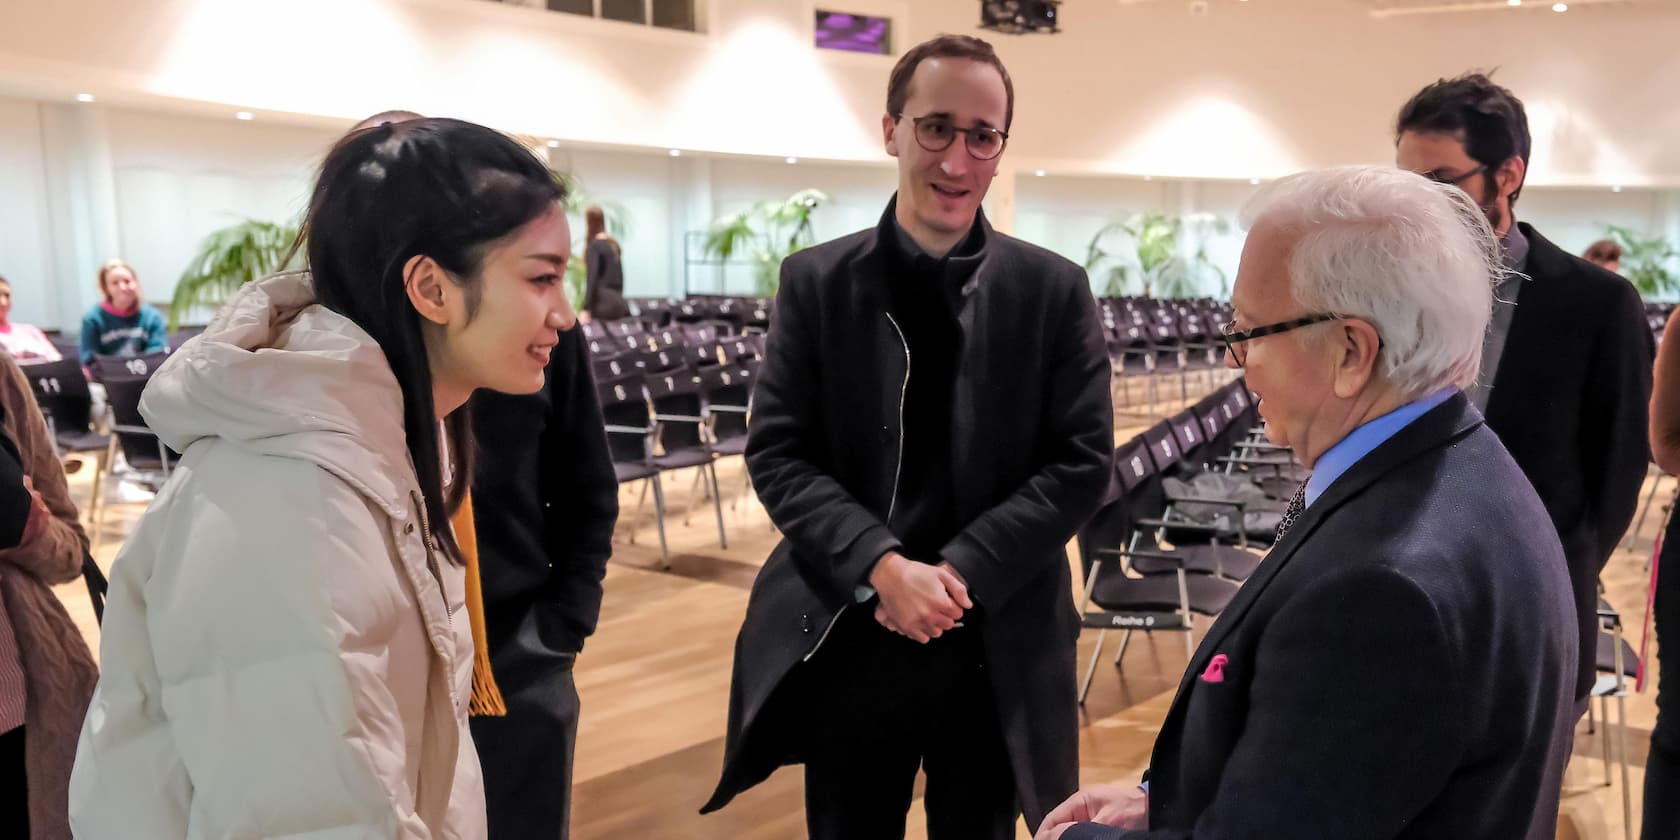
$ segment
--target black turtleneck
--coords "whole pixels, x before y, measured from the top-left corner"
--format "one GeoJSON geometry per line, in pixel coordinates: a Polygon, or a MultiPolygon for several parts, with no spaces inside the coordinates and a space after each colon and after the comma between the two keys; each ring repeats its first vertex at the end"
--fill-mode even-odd
{"type": "Polygon", "coordinates": [[[962,335],[958,320],[964,287],[984,258],[985,232],[978,219],[968,237],[943,259],[926,254],[891,217],[883,234],[888,269],[889,311],[907,343],[910,360],[903,415],[903,456],[890,529],[903,543],[906,556],[925,563],[940,563],[939,551],[961,530],[954,513],[952,452],[950,442],[955,381],[962,348],[962,335]]]}

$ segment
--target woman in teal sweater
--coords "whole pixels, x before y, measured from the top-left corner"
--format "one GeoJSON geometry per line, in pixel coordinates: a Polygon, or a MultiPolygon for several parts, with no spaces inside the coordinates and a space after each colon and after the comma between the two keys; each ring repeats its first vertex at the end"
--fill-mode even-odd
{"type": "Polygon", "coordinates": [[[101,267],[97,282],[105,300],[88,311],[82,322],[80,342],[80,357],[84,366],[92,364],[96,356],[130,357],[167,350],[167,324],[158,309],[141,303],[141,289],[134,269],[121,260],[111,260],[101,267]]]}

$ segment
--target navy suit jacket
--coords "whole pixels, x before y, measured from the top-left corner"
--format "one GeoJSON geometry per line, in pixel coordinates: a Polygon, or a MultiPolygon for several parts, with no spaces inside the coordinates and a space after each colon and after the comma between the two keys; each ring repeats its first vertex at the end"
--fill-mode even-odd
{"type": "Polygon", "coordinates": [[[1135,840],[1142,838],[1552,838],[1563,768],[1571,741],[1577,642],[1571,587],[1561,545],[1532,486],[1468,400],[1457,394],[1380,445],[1335,481],[1276,546],[1204,638],[1183,679],[1155,746],[1151,766],[1147,833],[1084,825],[1066,833],[1067,840],[1135,840]],[[1223,668],[1208,669],[1215,656],[1225,656],[1223,668]]]}

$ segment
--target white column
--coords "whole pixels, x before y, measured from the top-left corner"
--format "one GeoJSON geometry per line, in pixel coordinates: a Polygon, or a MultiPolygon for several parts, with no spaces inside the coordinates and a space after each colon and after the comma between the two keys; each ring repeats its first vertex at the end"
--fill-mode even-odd
{"type": "Polygon", "coordinates": [[[42,105],[41,118],[53,282],[49,293],[57,322],[65,325],[67,333],[78,329],[82,312],[101,299],[96,284],[98,267],[108,259],[120,257],[121,241],[117,218],[112,157],[104,110],[96,105],[42,105]]]}
{"type": "MultiPolygon", "coordinates": [[[[668,296],[681,299],[684,295],[685,271],[685,255],[690,252],[689,232],[708,230],[716,213],[713,198],[711,161],[703,157],[684,155],[671,159],[668,210],[668,226],[673,244],[671,251],[668,296]]],[[[712,287],[718,276],[712,267],[694,266],[689,280],[697,294],[718,291],[712,287]]],[[[702,258],[697,244],[692,250],[695,258],[702,258]]]]}
{"type": "Polygon", "coordinates": [[[990,186],[984,203],[988,219],[995,230],[1007,234],[1013,235],[1015,230],[1016,191],[1017,169],[1008,165],[1000,167],[990,186]]]}

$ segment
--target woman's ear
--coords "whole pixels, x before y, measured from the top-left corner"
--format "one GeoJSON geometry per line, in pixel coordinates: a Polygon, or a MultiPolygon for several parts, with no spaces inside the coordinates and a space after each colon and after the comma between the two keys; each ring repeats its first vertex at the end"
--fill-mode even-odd
{"type": "Polygon", "coordinates": [[[451,318],[447,305],[448,295],[453,292],[453,284],[447,277],[443,268],[430,257],[417,254],[404,265],[403,276],[406,293],[411,304],[422,317],[435,324],[446,326],[451,318]]]}

